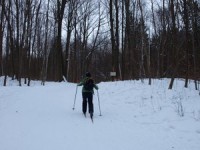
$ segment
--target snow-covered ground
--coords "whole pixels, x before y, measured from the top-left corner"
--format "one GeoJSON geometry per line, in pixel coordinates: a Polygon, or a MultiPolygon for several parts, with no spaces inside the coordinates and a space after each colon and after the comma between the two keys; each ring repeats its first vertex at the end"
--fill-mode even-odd
{"type": "Polygon", "coordinates": [[[176,79],[173,90],[168,90],[169,80],[165,79],[161,80],[154,80],[150,87],[146,79],[143,84],[139,81],[131,81],[105,82],[98,84],[99,90],[100,105],[102,116],[100,116],[99,106],[97,93],[95,90],[94,101],[94,123],[91,122],[88,114],[86,119],[82,114],[81,107],[82,100],[81,93],[81,87],[78,88],[75,106],[75,110],[72,110],[76,91],[76,84],[63,82],[61,83],[47,82],[45,86],[41,86],[39,81],[31,82],[30,88],[25,85],[21,87],[17,86],[17,82],[9,81],[7,86],[3,88],[2,77],[0,80],[0,150],[200,150],[200,99],[199,92],[194,89],[194,83],[190,83],[189,88],[184,88],[184,82],[176,79]]]}

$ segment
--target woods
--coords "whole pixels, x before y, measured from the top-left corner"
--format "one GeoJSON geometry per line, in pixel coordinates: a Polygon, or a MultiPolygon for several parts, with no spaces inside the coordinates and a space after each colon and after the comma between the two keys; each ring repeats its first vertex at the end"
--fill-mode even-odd
{"type": "Polygon", "coordinates": [[[93,0],[0,0],[0,76],[5,76],[4,85],[6,87],[6,81],[8,76],[18,80],[20,86],[22,77],[28,86],[32,80],[41,80],[43,85],[47,81],[62,81],[64,76],[70,82],[78,82],[86,71],[90,71],[97,82],[111,80],[110,72],[116,72],[115,80],[124,80],[137,79],[152,78],[171,78],[169,89],[173,87],[174,78],[181,78],[185,79],[185,87],[188,86],[189,79],[193,79],[197,90],[200,77],[200,3],[196,0],[103,0],[99,1],[93,0]]]}

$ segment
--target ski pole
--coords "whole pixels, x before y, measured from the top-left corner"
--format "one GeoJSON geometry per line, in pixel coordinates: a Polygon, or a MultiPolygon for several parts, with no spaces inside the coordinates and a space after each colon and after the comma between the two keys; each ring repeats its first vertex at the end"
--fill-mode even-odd
{"type": "Polygon", "coordinates": [[[73,107],[72,109],[74,110],[75,109],[75,105],[77,92],[78,86],[76,86],[76,90],[75,95],[73,107]]]}
{"type": "Polygon", "coordinates": [[[98,90],[97,90],[98,102],[99,106],[100,116],[102,116],[101,112],[100,103],[98,90]]]}

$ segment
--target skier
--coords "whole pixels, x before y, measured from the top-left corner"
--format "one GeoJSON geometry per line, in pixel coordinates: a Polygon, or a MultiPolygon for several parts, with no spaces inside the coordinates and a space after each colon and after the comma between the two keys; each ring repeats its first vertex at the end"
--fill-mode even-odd
{"type": "Polygon", "coordinates": [[[89,106],[89,111],[91,119],[93,118],[93,114],[94,110],[93,105],[93,96],[94,92],[93,88],[96,88],[94,89],[98,90],[98,86],[94,83],[94,81],[91,76],[90,72],[88,72],[85,74],[85,78],[76,86],[82,86],[83,84],[82,92],[82,96],[83,100],[82,105],[82,111],[85,116],[86,116],[87,108],[87,102],[89,106]]]}

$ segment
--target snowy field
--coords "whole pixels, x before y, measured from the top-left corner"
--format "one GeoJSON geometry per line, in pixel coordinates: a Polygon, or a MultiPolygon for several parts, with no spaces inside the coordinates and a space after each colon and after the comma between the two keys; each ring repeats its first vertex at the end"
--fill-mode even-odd
{"type": "Polygon", "coordinates": [[[45,86],[41,86],[39,82],[31,82],[30,88],[25,85],[21,87],[18,86],[16,81],[8,81],[8,85],[5,87],[2,86],[3,78],[0,79],[0,150],[200,150],[200,100],[199,91],[194,90],[194,82],[189,83],[189,88],[184,88],[184,82],[180,80],[175,80],[173,90],[168,90],[169,80],[153,80],[151,87],[146,79],[143,84],[139,81],[133,81],[105,82],[98,84],[99,90],[100,105],[102,116],[100,115],[97,92],[95,90],[94,101],[94,123],[91,122],[88,114],[86,119],[82,114],[81,107],[82,100],[81,93],[81,87],[78,88],[75,107],[75,111],[72,110],[76,91],[76,84],[61,82],[63,83],[47,82],[45,86]]]}

